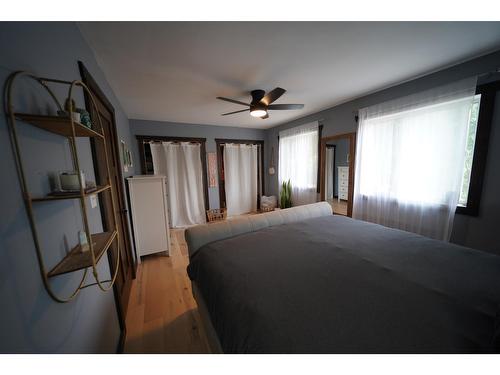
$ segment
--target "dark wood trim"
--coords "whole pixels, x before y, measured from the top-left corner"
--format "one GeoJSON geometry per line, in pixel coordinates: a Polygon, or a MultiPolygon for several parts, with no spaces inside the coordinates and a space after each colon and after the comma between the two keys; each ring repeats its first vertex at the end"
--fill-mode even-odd
{"type": "MultiPolygon", "coordinates": [[[[224,178],[222,174],[224,169],[223,164],[223,158],[222,147],[225,143],[244,144],[249,144],[260,145],[260,155],[261,161],[260,165],[261,185],[261,195],[265,195],[265,182],[264,159],[264,140],[233,139],[215,138],[216,148],[218,176],[219,202],[221,208],[226,208],[225,189],[224,178]]],[[[258,208],[260,208],[260,198],[258,201],[258,208]]]]}
{"type": "Polygon", "coordinates": [[[126,329],[120,332],[120,336],[116,351],[117,354],[123,354],[124,352],[126,337],[126,329]]]}
{"type": "Polygon", "coordinates": [[[136,135],[136,139],[141,140],[148,142],[153,141],[180,142],[205,143],[206,142],[206,138],[191,137],[186,137],[166,136],[136,135]]]}
{"type": "MultiPolygon", "coordinates": [[[[105,106],[108,111],[112,114],[113,136],[113,140],[115,147],[115,156],[116,160],[121,161],[119,150],[121,149],[116,125],[116,114],[113,106],[102,91],[90,73],[82,62],[78,60],[78,64],[83,83],[85,83],[88,87],[98,98],[105,106]]],[[[129,223],[128,221],[126,195],[124,191],[124,180],[122,168],[118,168],[118,175],[121,182],[117,188],[119,195],[118,199],[119,209],[122,214],[121,216],[124,221],[125,239],[124,238],[125,249],[129,254],[133,254],[130,240],[129,223]]],[[[87,94],[84,94],[86,108],[90,108],[91,104],[87,94]]],[[[95,157],[94,140],[91,139],[94,164],[96,159],[95,157]]],[[[134,280],[136,278],[137,264],[132,268],[134,280]]]]}
{"type": "Polygon", "coordinates": [[[145,152],[144,142],[143,141],[138,139],[138,144],[139,156],[140,160],[141,174],[146,175],[144,174],[149,174],[146,163],[145,152]]]}
{"type": "Polygon", "coordinates": [[[185,142],[200,143],[200,154],[202,166],[203,180],[203,186],[205,206],[205,210],[209,210],[208,182],[207,172],[206,149],[206,138],[186,137],[165,136],[139,135],[135,135],[138,143],[140,157],[141,171],[142,174],[148,174],[145,157],[145,149],[144,145],[149,142],[161,141],[170,142],[185,142]]]}
{"type": "MultiPolygon", "coordinates": [[[[333,180],[333,185],[335,185],[335,181],[336,173],[337,172],[335,168],[336,158],[336,145],[330,145],[326,144],[326,149],[333,148],[334,152],[334,169],[332,174],[333,180]]],[[[326,165],[326,156],[325,158],[325,167],[326,165]]],[[[335,190],[333,196],[335,197],[335,190]]],[[[325,178],[326,180],[326,175],[325,178]]],[[[321,183],[321,178],[320,181],[321,183]]],[[[326,195],[326,192],[325,193],[326,195]]]]}
{"type": "Polygon", "coordinates": [[[356,144],[356,131],[351,133],[347,133],[321,138],[320,168],[320,173],[321,177],[320,182],[320,200],[325,200],[325,191],[324,187],[325,181],[325,162],[326,164],[325,155],[326,143],[330,141],[335,140],[346,138],[349,139],[349,176],[348,199],[347,216],[352,217],[352,210],[354,187],[355,150],[356,144]]]}
{"type": "MultiPolygon", "coordinates": [[[[131,210],[130,209],[128,213],[129,215],[130,231],[131,231],[132,240],[134,244],[136,243],[134,227],[133,219],[131,210]]],[[[126,179],[125,182],[127,202],[128,207],[131,207],[129,181],[130,180],[126,179]]],[[[135,264],[139,264],[140,262],[138,254],[134,250],[134,262],[135,264]]]]}
{"type": "Polygon", "coordinates": [[[217,166],[218,180],[219,202],[219,208],[226,208],[225,191],[225,179],[223,175],[224,168],[223,167],[223,148],[222,143],[218,143],[216,139],[216,150],[217,166]]]}
{"type": "Polygon", "coordinates": [[[467,206],[457,206],[456,213],[473,216],[477,216],[479,212],[482,189],[487,160],[488,147],[496,96],[496,92],[500,90],[500,81],[496,81],[487,84],[479,85],[476,90],[476,94],[481,94],[480,106],[473,159],[467,203],[467,206]]]}
{"type": "Polygon", "coordinates": [[[226,143],[243,144],[251,144],[264,145],[264,140],[256,140],[236,139],[229,139],[219,138],[215,138],[215,142],[218,143],[222,144],[226,143]]]}
{"type": "MultiPolygon", "coordinates": [[[[85,66],[82,61],[78,61],[79,70],[82,81],[107,109],[112,117],[112,141],[115,146],[115,157],[121,164],[121,159],[118,153],[121,148],[118,137],[116,125],[116,114],[113,106],[85,66]]],[[[118,192],[117,202],[119,211],[122,213],[121,217],[123,230],[125,234],[123,241],[124,246],[124,250],[127,254],[133,260],[131,248],[128,218],[127,213],[127,207],[125,201],[125,196],[123,188],[123,184],[119,184],[116,188],[118,192]]],[[[120,338],[118,346],[118,351],[123,350],[123,347],[126,335],[126,330],[125,317],[126,311],[123,310],[120,295],[116,285],[113,285],[113,291],[120,329],[120,338]]],[[[95,141],[92,137],[90,141],[94,170],[98,172],[95,141]]],[[[89,95],[84,91],[85,107],[90,110],[92,106],[89,95]]],[[[108,262],[111,270],[114,266],[110,252],[108,252],[108,262]]],[[[136,267],[133,262],[131,266],[132,272],[132,276],[135,280],[136,274],[136,267]]],[[[124,181],[122,170],[120,167],[117,171],[120,181],[124,181]]],[[[102,223],[106,222],[102,208],[101,210],[102,223]]],[[[128,293],[131,292],[129,287],[128,293]]],[[[118,252],[117,256],[121,256],[118,252]]],[[[131,286],[131,279],[129,283],[131,286]]],[[[125,299],[128,301],[128,297],[125,299]]]]}
{"type": "Polygon", "coordinates": [[[318,127],[318,157],[317,176],[317,193],[320,193],[321,173],[320,166],[320,162],[319,158],[321,153],[321,143],[323,128],[323,124],[320,124],[318,127]]]}

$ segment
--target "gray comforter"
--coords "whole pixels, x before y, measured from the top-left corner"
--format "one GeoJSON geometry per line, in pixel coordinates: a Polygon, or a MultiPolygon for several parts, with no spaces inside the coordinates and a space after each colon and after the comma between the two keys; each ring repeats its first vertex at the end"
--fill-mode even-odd
{"type": "Polygon", "coordinates": [[[205,245],[192,256],[188,270],[189,277],[199,286],[223,349],[227,353],[449,353],[500,352],[500,257],[482,252],[429,239],[413,234],[339,216],[329,216],[264,229],[205,245]]]}

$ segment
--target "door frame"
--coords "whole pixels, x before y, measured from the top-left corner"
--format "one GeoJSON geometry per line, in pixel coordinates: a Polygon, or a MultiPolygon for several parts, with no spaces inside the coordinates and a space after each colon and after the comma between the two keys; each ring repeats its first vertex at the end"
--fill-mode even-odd
{"type": "MultiPolygon", "coordinates": [[[[333,182],[332,180],[333,188],[333,198],[335,198],[335,184],[336,172],[335,168],[336,156],[336,145],[330,145],[326,144],[325,147],[326,149],[333,148],[333,167],[334,165],[332,176],[333,174],[333,182]]],[[[326,190],[326,174],[325,177],[325,187],[324,187],[326,190]]],[[[325,168],[326,166],[326,152],[325,154],[325,168]]]]}
{"type": "MultiPolygon", "coordinates": [[[[259,145],[260,147],[260,154],[261,162],[259,166],[260,170],[261,180],[261,193],[260,197],[265,196],[265,184],[264,161],[264,140],[256,140],[234,139],[229,139],[215,138],[216,147],[217,165],[218,182],[219,198],[219,204],[220,208],[226,208],[225,179],[222,175],[223,167],[223,159],[222,146],[227,143],[259,145]]],[[[258,210],[260,207],[260,199],[258,199],[257,206],[258,210]]]]}
{"type": "MultiPolygon", "coordinates": [[[[111,114],[112,118],[111,127],[112,138],[111,139],[115,147],[115,157],[121,165],[121,159],[119,154],[120,146],[116,124],[116,117],[114,108],[100,88],[95,80],[85,66],[82,61],[78,61],[78,65],[82,81],[101,102],[111,114]]],[[[122,183],[116,187],[118,194],[117,201],[124,232],[123,245],[122,251],[126,251],[126,256],[131,259],[132,271],[132,278],[136,279],[137,264],[134,260],[130,238],[129,222],[128,220],[126,199],[123,182],[124,180],[122,168],[118,168],[117,172],[119,179],[122,183]]],[[[125,317],[126,313],[122,308],[120,300],[120,295],[115,284],[113,291],[121,333],[117,351],[121,353],[123,351],[126,334],[126,330],[125,317]]],[[[91,148],[94,170],[98,171],[97,156],[94,140],[91,138],[91,148]]],[[[92,104],[89,96],[84,89],[84,97],[86,108],[91,108],[92,104]]],[[[111,255],[108,251],[108,261],[111,270],[115,266],[111,259],[111,255]]],[[[105,222],[104,213],[101,209],[101,214],[103,222],[105,222]]],[[[128,293],[130,297],[130,288],[128,288],[128,293]]],[[[124,305],[124,309],[128,307],[124,305]]],[[[129,283],[131,286],[131,279],[129,283]]]]}
{"type": "Polygon", "coordinates": [[[349,133],[345,133],[337,135],[321,138],[320,167],[320,200],[323,201],[325,200],[325,172],[326,156],[325,158],[326,143],[330,141],[347,138],[349,141],[349,177],[348,198],[347,216],[352,217],[353,196],[354,190],[354,174],[355,162],[356,132],[349,133]]]}

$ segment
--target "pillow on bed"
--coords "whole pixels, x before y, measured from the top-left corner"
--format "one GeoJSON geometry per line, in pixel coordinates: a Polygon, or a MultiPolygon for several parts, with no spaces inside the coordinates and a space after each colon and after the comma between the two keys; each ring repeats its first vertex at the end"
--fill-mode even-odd
{"type": "Polygon", "coordinates": [[[236,236],[242,234],[262,229],[266,227],[294,222],[322,216],[332,215],[332,209],[330,204],[326,202],[320,202],[279,210],[256,215],[244,216],[233,219],[215,223],[195,226],[186,229],[185,234],[185,238],[188,245],[189,256],[191,257],[199,248],[208,243],[236,236]]]}

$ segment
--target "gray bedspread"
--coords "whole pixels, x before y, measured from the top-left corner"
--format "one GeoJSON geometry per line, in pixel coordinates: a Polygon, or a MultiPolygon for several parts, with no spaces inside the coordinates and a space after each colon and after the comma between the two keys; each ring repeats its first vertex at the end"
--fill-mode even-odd
{"type": "Polygon", "coordinates": [[[191,257],[188,275],[199,287],[223,349],[227,353],[457,353],[500,352],[500,257],[486,253],[430,239],[417,235],[339,216],[329,216],[264,229],[205,245],[191,257]]]}

